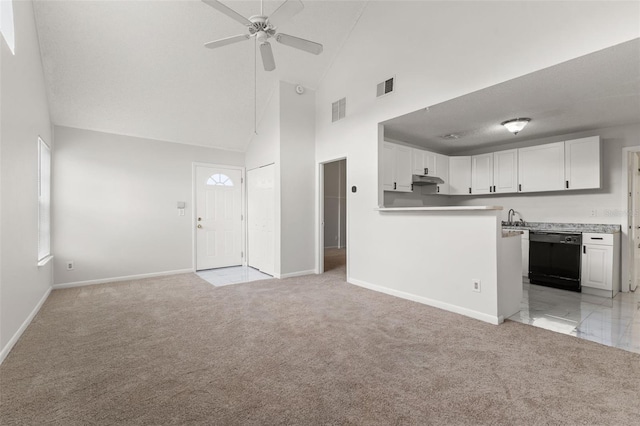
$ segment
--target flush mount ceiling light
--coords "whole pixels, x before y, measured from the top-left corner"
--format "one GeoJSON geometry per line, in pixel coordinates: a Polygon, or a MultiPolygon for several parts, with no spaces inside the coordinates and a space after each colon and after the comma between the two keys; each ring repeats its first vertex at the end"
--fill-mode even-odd
{"type": "Polygon", "coordinates": [[[516,135],[532,120],[529,118],[516,118],[505,121],[501,123],[504,127],[515,135],[516,135]]]}

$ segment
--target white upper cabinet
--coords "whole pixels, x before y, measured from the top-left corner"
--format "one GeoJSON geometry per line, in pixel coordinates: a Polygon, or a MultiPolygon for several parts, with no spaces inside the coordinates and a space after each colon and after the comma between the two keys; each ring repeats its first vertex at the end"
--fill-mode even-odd
{"type": "Polygon", "coordinates": [[[438,154],[431,152],[419,149],[412,149],[412,174],[421,175],[428,175],[441,177],[437,173],[437,168],[436,159],[438,154]]]}
{"type": "Polygon", "coordinates": [[[453,156],[449,158],[449,195],[467,195],[471,194],[471,156],[453,156]]]}
{"type": "Polygon", "coordinates": [[[493,184],[493,177],[494,169],[493,171],[494,153],[488,153],[490,154],[475,155],[471,157],[472,188],[472,194],[487,194],[492,192],[493,184]]]}
{"type": "Polygon", "coordinates": [[[382,162],[383,184],[383,190],[387,191],[406,192],[411,192],[411,187],[412,175],[411,171],[412,163],[412,148],[387,142],[383,142],[382,162]]]}
{"type": "Polygon", "coordinates": [[[412,175],[411,171],[412,149],[408,147],[400,145],[397,145],[396,150],[396,173],[397,191],[404,192],[412,192],[412,175]]]}
{"type": "Polygon", "coordinates": [[[601,187],[600,158],[600,137],[598,136],[584,138],[571,140],[565,142],[565,189],[592,189],[601,187]]]}
{"type": "Polygon", "coordinates": [[[444,184],[438,184],[436,190],[438,194],[442,194],[447,195],[450,193],[449,172],[449,157],[445,155],[440,154],[436,154],[436,167],[437,177],[444,179],[444,184]]]}
{"type": "Polygon", "coordinates": [[[563,142],[554,143],[541,145],[518,149],[518,179],[520,192],[530,192],[564,190],[565,185],[564,173],[565,171],[565,143],[563,142]]]}
{"type": "Polygon", "coordinates": [[[498,193],[513,193],[518,191],[518,152],[517,149],[507,150],[493,153],[493,192],[498,193]]]}
{"type": "Polygon", "coordinates": [[[383,186],[383,190],[388,191],[394,190],[395,176],[395,145],[390,143],[383,143],[382,162],[383,186]]]}

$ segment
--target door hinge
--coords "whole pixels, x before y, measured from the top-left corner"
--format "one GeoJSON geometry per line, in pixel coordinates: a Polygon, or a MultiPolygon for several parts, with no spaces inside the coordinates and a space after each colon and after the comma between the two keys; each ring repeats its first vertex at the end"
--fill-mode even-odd
{"type": "Polygon", "coordinates": [[[241,252],[241,258],[245,257],[244,256],[244,254],[242,250],[241,252]]]}
{"type": "Polygon", "coordinates": [[[244,220],[244,217],[241,213],[241,220],[244,220]]]}
{"type": "Polygon", "coordinates": [[[242,184],[244,180],[241,176],[241,184],[242,184]]]}

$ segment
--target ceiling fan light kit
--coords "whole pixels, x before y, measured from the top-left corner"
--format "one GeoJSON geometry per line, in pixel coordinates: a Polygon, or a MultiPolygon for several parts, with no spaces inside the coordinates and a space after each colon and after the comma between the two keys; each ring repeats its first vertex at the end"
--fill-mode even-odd
{"type": "Polygon", "coordinates": [[[285,0],[269,17],[263,14],[261,5],[261,14],[246,18],[217,0],[201,0],[206,4],[247,27],[249,33],[230,37],[206,43],[205,47],[213,49],[243,41],[254,37],[259,44],[263,64],[265,71],[271,71],[276,68],[274,56],[268,38],[274,38],[278,43],[313,54],[318,55],[323,52],[323,45],[297,37],[277,32],[278,26],[290,19],[305,8],[300,0],[285,0]]]}
{"type": "Polygon", "coordinates": [[[503,122],[500,124],[515,135],[516,135],[532,120],[529,118],[515,118],[503,122]]]}

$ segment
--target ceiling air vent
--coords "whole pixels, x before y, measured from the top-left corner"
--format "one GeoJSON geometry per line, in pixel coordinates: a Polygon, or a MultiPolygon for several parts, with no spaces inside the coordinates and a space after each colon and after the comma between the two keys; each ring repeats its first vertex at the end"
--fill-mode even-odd
{"type": "Polygon", "coordinates": [[[386,80],[382,82],[377,85],[377,97],[383,96],[390,93],[394,91],[395,87],[395,77],[386,80]]]}
{"type": "Polygon", "coordinates": [[[346,98],[343,98],[333,103],[332,104],[332,122],[335,122],[344,118],[345,118],[346,112],[346,98]]]}

